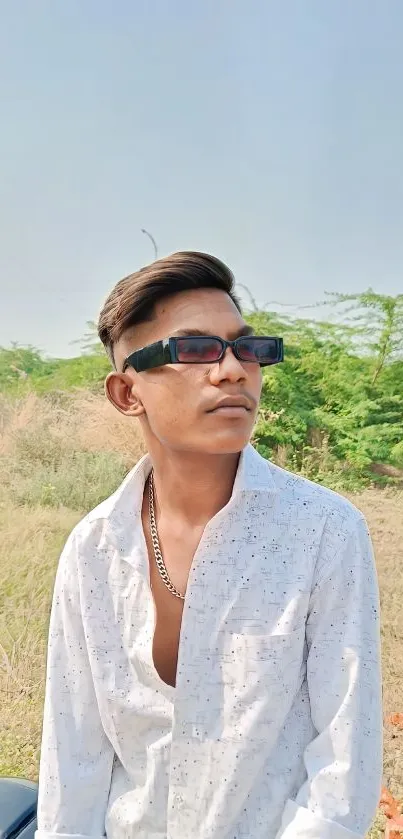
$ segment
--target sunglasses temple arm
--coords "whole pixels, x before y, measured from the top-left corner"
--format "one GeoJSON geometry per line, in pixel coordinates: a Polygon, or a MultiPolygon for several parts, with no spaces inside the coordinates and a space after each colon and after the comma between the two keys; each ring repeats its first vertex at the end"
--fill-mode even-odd
{"type": "Polygon", "coordinates": [[[174,361],[168,341],[159,341],[140,350],[133,354],[133,358],[132,365],[136,372],[140,372],[158,367],[164,364],[174,361]]]}

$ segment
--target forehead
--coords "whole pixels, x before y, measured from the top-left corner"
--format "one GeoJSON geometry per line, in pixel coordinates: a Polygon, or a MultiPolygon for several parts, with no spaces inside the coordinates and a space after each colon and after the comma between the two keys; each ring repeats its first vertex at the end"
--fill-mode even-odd
{"type": "Polygon", "coordinates": [[[197,289],[179,293],[164,299],[156,305],[153,319],[139,324],[124,334],[115,348],[115,356],[123,361],[126,356],[136,349],[179,333],[183,330],[193,330],[213,334],[229,339],[236,337],[239,332],[245,325],[245,321],[230,297],[225,292],[215,289],[197,289]]]}

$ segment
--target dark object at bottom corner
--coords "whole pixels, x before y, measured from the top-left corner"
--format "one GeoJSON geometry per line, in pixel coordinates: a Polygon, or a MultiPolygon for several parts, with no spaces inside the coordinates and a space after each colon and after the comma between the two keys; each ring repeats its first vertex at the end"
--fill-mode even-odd
{"type": "Polygon", "coordinates": [[[38,789],[36,784],[27,780],[16,778],[0,778],[0,839],[33,839],[37,826],[36,814],[38,789]]]}

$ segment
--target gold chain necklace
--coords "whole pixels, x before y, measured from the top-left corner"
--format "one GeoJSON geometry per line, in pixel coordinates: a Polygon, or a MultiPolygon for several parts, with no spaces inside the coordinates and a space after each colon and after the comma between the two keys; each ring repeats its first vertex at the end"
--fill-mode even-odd
{"type": "Polygon", "coordinates": [[[154,496],[155,493],[154,488],[153,472],[151,472],[149,478],[149,515],[151,536],[156,564],[160,575],[164,584],[171,594],[184,601],[186,596],[178,591],[170,579],[167,569],[165,565],[160,547],[155,515],[154,496]]]}

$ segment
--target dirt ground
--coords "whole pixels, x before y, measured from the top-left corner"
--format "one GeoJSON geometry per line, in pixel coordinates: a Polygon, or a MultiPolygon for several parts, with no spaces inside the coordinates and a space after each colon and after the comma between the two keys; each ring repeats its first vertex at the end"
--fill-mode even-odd
{"type": "MultiPolygon", "coordinates": [[[[403,493],[393,494],[386,492],[368,491],[358,496],[350,497],[366,516],[374,543],[381,596],[382,640],[384,708],[385,721],[392,713],[403,713],[403,493]]],[[[384,779],[385,784],[403,803],[403,731],[385,722],[385,746],[384,779]]]]}

